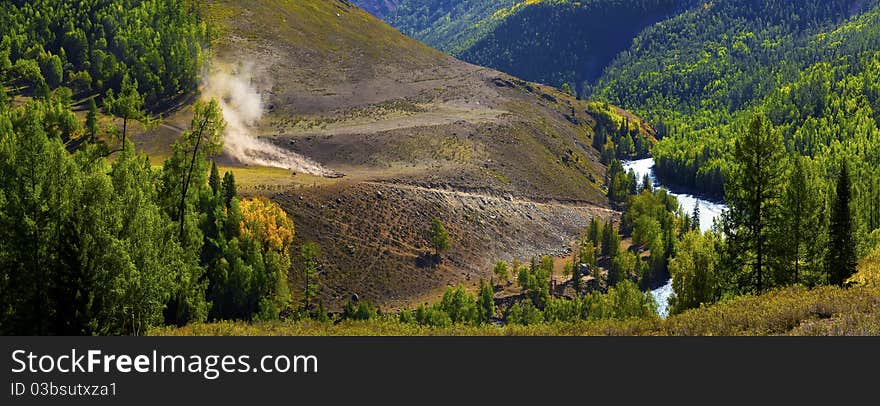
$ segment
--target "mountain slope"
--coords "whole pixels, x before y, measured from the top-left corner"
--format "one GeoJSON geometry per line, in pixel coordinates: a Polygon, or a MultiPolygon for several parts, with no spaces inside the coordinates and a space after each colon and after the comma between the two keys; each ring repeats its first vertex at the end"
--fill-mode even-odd
{"type": "Polygon", "coordinates": [[[383,15],[385,20],[406,34],[469,62],[490,67],[530,80],[555,86],[566,82],[586,95],[604,69],[618,53],[626,49],[638,32],[695,2],[682,0],[592,0],[588,1],[544,0],[516,1],[512,0],[472,1],[402,0],[395,12],[383,15]]]}
{"type": "MultiPolygon", "coordinates": [[[[532,84],[492,70],[458,61],[407,37],[345,1],[266,1],[215,1],[206,8],[224,34],[214,47],[215,67],[249,72],[251,84],[261,93],[266,113],[253,123],[251,134],[314,160],[345,177],[324,180],[300,173],[266,176],[250,189],[278,201],[295,219],[298,242],[314,240],[323,248],[321,281],[326,305],[337,306],[353,294],[387,306],[410,304],[458,282],[475,286],[480,278],[488,279],[494,260],[563,252],[593,217],[615,217],[604,196],[604,168],[591,144],[596,121],[585,103],[545,86],[532,84]],[[453,242],[438,266],[426,265],[427,231],[434,216],[444,222],[453,242]]],[[[235,161],[227,156],[225,164],[235,166],[235,161]]],[[[301,286],[294,271],[293,286],[301,286]]]]}
{"type": "Polygon", "coordinates": [[[654,150],[658,174],[665,183],[675,183],[722,196],[724,174],[730,166],[733,140],[755,114],[764,114],[781,134],[789,153],[808,157],[807,164],[823,182],[814,192],[830,208],[834,184],[842,163],[847,161],[852,177],[853,200],[851,209],[862,249],[870,245],[872,231],[880,228],[880,154],[880,124],[877,74],[880,61],[880,2],[855,0],[811,1],[716,1],[688,11],[645,30],[608,69],[600,81],[595,97],[630,108],[654,123],[663,139],[654,150]]]}
{"type": "Polygon", "coordinates": [[[827,160],[847,149],[847,155],[861,157],[854,163],[860,167],[858,179],[866,183],[858,188],[870,191],[876,157],[862,152],[872,142],[876,124],[859,119],[862,114],[872,115],[878,107],[872,86],[857,83],[871,83],[872,61],[880,47],[880,36],[877,29],[878,1],[835,0],[798,2],[774,1],[717,1],[704,8],[691,10],[646,30],[608,69],[599,84],[595,97],[626,106],[651,120],[666,139],[655,150],[659,174],[669,180],[720,195],[725,156],[729,149],[729,136],[753,113],[763,111],[783,130],[789,149],[808,156],[829,155],[820,160],[823,174],[839,163],[839,159],[827,160]]]}

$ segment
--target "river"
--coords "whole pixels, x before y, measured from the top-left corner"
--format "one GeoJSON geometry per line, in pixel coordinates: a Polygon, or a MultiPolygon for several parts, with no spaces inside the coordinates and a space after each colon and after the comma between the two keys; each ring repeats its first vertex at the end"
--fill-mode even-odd
{"type": "MultiPolygon", "coordinates": [[[[639,160],[622,162],[624,168],[627,172],[631,169],[635,172],[640,182],[644,175],[648,174],[655,188],[660,187],[666,189],[668,193],[676,197],[680,205],[687,214],[692,213],[695,205],[699,204],[700,212],[700,226],[703,232],[707,231],[712,227],[714,220],[720,217],[723,211],[727,209],[727,205],[722,202],[708,200],[691,194],[681,193],[677,193],[673,190],[662,186],[654,174],[654,162],[653,158],[648,158],[639,160]]],[[[658,305],[658,312],[664,319],[668,314],[668,300],[673,293],[671,278],[665,285],[652,291],[653,296],[658,305]]]]}

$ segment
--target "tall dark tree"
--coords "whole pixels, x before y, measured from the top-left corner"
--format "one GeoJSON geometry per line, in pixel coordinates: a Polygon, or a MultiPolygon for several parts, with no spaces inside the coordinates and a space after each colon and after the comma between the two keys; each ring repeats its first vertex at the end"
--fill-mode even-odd
{"type": "Polygon", "coordinates": [[[696,202],[693,209],[691,216],[691,230],[701,230],[700,215],[700,203],[696,202]]]}
{"type": "Polygon", "coordinates": [[[215,196],[219,195],[221,188],[221,181],[218,169],[216,163],[216,161],[212,160],[210,172],[208,182],[211,189],[212,194],[215,196]]]}
{"type": "Polygon", "coordinates": [[[855,273],[857,260],[855,250],[855,242],[853,236],[853,223],[850,209],[851,195],[848,163],[844,160],[839,171],[836,188],[836,195],[833,205],[829,230],[830,244],[825,266],[829,278],[829,282],[836,285],[843,286],[848,278],[855,273]]]}
{"type": "Polygon", "coordinates": [[[767,267],[776,254],[773,250],[772,239],[775,229],[779,224],[780,201],[784,191],[783,181],[786,169],[785,150],[781,135],[763,115],[758,114],[751,121],[746,129],[738,134],[735,140],[730,168],[725,177],[725,193],[730,209],[725,216],[725,230],[728,237],[732,270],[740,290],[761,292],[768,286],[767,267]]]}
{"type": "Polygon", "coordinates": [[[222,183],[222,189],[224,196],[224,201],[227,207],[229,207],[233,198],[237,195],[237,188],[235,182],[234,175],[230,172],[225,172],[222,183]]]}
{"type": "Polygon", "coordinates": [[[819,217],[822,212],[822,198],[820,188],[816,186],[817,180],[816,175],[809,158],[797,155],[791,156],[791,170],[788,177],[783,202],[783,217],[784,225],[780,230],[782,234],[777,237],[776,241],[780,246],[781,252],[785,255],[783,267],[780,271],[786,273],[776,278],[797,283],[803,282],[804,271],[812,269],[817,263],[821,266],[821,256],[816,255],[816,247],[824,244],[819,239],[823,226],[819,217]]]}

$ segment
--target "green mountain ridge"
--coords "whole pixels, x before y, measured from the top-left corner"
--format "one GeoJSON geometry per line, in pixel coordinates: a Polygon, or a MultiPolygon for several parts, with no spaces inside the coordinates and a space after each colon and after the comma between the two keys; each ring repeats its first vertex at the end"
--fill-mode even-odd
{"type": "MultiPolygon", "coordinates": [[[[404,33],[468,62],[501,70],[526,79],[554,86],[567,83],[584,95],[589,94],[591,87],[614,57],[628,47],[635,36],[645,28],[699,2],[672,0],[531,0],[527,1],[507,0],[478,1],[402,0],[394,11],[383,15],[384,20],[404,33]]],[[[355,2],[367,9],[374,8],[374,1],[360,0],[355,2]]]]}

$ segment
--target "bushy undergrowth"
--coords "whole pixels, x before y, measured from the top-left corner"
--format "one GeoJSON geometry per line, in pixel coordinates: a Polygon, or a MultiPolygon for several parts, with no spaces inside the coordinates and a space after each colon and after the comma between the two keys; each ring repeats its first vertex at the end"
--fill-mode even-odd
{"type": "Polygon", "coordinates": [[[760,296],[743,296],[706,307],[690,310],[665,320],[654,318],[568,322],[544,322],[526,325],[508,325],[501,327],[489,325],[450,325],[443,327],[432,327],[411,323],[403,323],[391,315],[368,321],[347,320],[335,324],[311,321],[246,323],[242,322],[226,322],[190,325],[180,328],[162,328],[151,331],[155,335],[258,335],[417,336],[539,336],[543,335],[564,336],[695,335],[713,336],[752,335],[880,335],[880,288],[858,286],[847,289],[835,287],[823,287],[810,290],[802,287],[793,287],[772,291],[760,296]]]}

